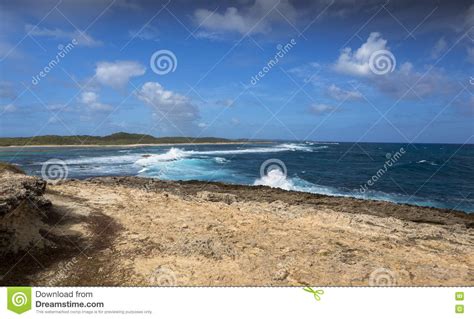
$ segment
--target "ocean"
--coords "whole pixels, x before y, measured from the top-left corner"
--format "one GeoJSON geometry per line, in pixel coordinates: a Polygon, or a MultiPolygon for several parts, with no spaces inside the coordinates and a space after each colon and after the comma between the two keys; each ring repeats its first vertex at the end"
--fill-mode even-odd
{"type": "Polygon", "coordinates": [[[65,177],[81,179],[100,176],[137,176],[170,180],[190,180],[213,181],[246,185],[265,185],[296,191],[379,200],[464,211],[474,213],[474,145],[434,144],[414,144],[368,143],[276,142],[260,144],[190,145],[132,147],[93,148],[8,148],[0,149],[0,161],[17,164],[30,174],[52,179],[65,177]],[[62,171],[55,175],[54,168],[47,168],[52,163],[61,163],[62,171]]]}

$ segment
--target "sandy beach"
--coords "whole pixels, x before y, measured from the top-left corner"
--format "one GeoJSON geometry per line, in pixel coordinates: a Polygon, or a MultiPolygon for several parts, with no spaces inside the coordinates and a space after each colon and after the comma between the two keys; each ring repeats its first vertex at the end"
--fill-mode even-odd
{"type": "MultiPolygon", "coordinates": [[[[79,285],[145,286],[162,285],[195,286],[307,286],[357,286],[380,285],[415,286],[473,286],[474,250],[473,234],[474,216],[459,212],[380,202],[293,192],[265,187],[254,187],[198,182],[172,182],[130,177],[104,177],[84,181],[72,180],[46,186],[44,195],[38,191],[12,209],[0,218],[0,233],[6,229],[17,233],[10,236],[10,248],[16,246],[17,252],[7,252],[0,267],[1,285],[79,285]],[[52,204],[38,204],[45,200],[52,204]]],[[[36,178],[4,172],[2,181],[20,179],[19,185],[41,185],[36,178]]]]}

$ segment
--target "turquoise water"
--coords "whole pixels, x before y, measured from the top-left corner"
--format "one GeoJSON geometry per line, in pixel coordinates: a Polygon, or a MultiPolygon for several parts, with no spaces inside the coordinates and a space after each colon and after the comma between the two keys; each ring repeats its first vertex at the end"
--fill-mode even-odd
{"type": "MultiPolygon", "coordinates": [[[[291,190],[333,195],[373,199],[474,212],[474,145],[419,144],[411,145],[380,143],[353,143],[279,142],[270,144],[234,145],[188,145],[129,148],[52,148],[0,149],[0,160],[17,164],[31,174],[41,176],[45,162],[52,159],[64,161],[67,178],[84,178],[98,176],[139,176],[173,180],[192,180],[215,181],[248,185],[265,185],[291,190]]],[[[43,174],[49,174],[45,168],[43,174]]]]}

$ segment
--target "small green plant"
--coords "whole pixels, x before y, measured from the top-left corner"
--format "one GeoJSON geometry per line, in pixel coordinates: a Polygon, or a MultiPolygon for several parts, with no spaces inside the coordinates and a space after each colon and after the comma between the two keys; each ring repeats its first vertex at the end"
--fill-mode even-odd
{"type": "Polygon", "coordinates": [[[320,301],[321,299],[320,295],[323,295],[324,293],[324,291],[322,289],[316,290],[310,287],[306,287],[302,289],[307,292],[312,293],[314,297],[317,301],[320,301]]]}

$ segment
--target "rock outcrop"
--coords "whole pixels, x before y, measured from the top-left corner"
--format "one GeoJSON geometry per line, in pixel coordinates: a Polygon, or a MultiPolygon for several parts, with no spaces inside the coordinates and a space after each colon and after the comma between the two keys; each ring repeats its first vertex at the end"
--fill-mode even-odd
{"type": "Polygon", "coordinates": [[[46,218],[48,209],[51,207],[51,202],[42,196],[46,189],[46,181],[35,177],[25,175],[18,169],[13,166],[8,166],[3,164],[0,168],[0,255],[4,255],[10,253],[15,253],[27,249],[33,245],[44,246],[44,238],[39,234],[44,225],[43,220],[46,218]]]}

